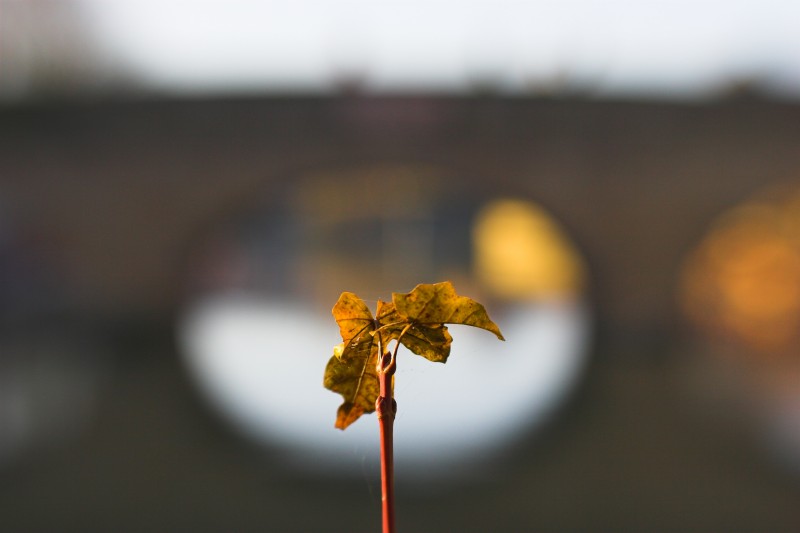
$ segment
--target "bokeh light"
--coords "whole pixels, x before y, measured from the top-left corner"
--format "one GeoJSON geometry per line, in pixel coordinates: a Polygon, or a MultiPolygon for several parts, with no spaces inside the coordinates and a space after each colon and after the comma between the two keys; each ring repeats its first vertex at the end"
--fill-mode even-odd
{"type": "Polygon", "coordinates": [[[575,295],[581,293],[585,283],[584,267],[581,259],[553,218],[540,207],[532,203],[518,200],[497,200],[482,209],[474,226],[473,235],[476,254],[476,272],[479,279],[496,294],[502,298],[523,300],[575,295]]]}
{"type": "Polygon", "coordinates": [[[703,329],[743,343],[750,349],[761,354],[778,354],[796,350],[800,339],[800,236],[797,211],[798,194],[771,201],[756,200],[735,208],[718,219],[707,236],[689,258],[685,266],[682,284],[682,300],[684,308],[693,321],[703,329]]]}

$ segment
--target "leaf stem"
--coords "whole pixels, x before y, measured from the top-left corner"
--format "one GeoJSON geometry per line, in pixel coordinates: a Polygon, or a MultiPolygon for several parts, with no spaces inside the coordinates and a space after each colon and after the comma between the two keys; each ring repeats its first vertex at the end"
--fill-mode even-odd
{"type": "MultiPolygon", "coordinates": [[[[408,322],[404,320],[400,320],[400,321],[393,322],[388,324],[380,325],[382,326],[377,326],[375,330],[374,331],[375,333],[380,332],[391,327],[397,326],[401,324],[407,323],[408,322]]],[[[376,319],[376,324],[380,324],[379,323],[376,319]]]]}
{"type": "Polygon", "coordinates": [[[383,533],[395,533],[394,477],[393,460],[393,425],[397,409],[397,405],[393,397],[393,378],[396,368],[396,348],[394,353],[387,351],[382,354],[377,366],[380,389],[380,393],[376,403],[376,410],[378,418],[380,432],[382,507],[382,515],[383,533]]]}

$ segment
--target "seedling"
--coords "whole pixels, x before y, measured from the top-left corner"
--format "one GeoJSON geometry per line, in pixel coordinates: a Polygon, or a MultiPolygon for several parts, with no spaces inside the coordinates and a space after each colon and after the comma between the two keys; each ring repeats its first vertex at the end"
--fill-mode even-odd
{"type": "Polygon", "coordinates": [[[345,401],[338,409],[335,427],[344,430],[363,414],[377,411],[380,435],[382,492],[383,533],[394,533],[393,450],[393,424],[397,408],[393,393],[398,349],[401,344],[414,353],[434,362],[445,363],[449,356],[452,338],[445,324],[465,324],[493,332],[501,340],[505,340],[496,324],[490,319],[483,305],[467,297],[457,295],[450,281],[433,284],[420,284],[408,293],[393,293],[391,302],[378,301],[374,318],[364,300],[349,292],[343,292],[331,311],[339,327],[343,342],[336,346],[325,371],[323,386],[342,395],[345,401]]]}

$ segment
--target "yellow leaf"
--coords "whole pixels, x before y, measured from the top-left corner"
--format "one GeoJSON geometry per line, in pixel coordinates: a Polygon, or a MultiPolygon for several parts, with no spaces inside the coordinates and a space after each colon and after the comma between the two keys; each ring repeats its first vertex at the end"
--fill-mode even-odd
{"type": "Polygon", "coordinates": [[[384,351],[391,340],[398,341],[412,352],[435,362],[446,362],[450,352],[452,338],[445,324],[462,324],[474,326],[493,332],[499,339],[504,340],[497,325],[490,320],[483,306],[467,297],[458,296],[449,281],[435,284],[420,284],[408,294],[393,293],[392,302],[379,301],[374,319],[365,303],[353,293],[343,292],[332,311],[339,327],[343,342],[334,348],[334,353],[326,367],[323,382],[325,387],[342,395],[344,401],[337,411],[336,428],[345,429],[363,414],[375,411],[375,404],[380,392],[380,386],[377,365],[380,346],[384,351]]]}
{"type": "Polygon", "coordinates": [[[339,358],[345,360],[357,353],[364,357],[369,354],[374,340],[372,334],[375,328],[375,322],[367,305],[357,296],[350,292],[343,292],[332,309],[332,313],[339,327],[343,343],[339,358]]]}
{"type": "Polygon", "coordinates": [[[400,338],[400,342],[409,350],[433,362],[446,362],[449,355],[452,341],[452,337],[449,333],[446,326],[440,325],[432,327],[420,325],[414,325],[400,338]]]}
{"type": "Polygon", "coordinates": [[[399,338],[400,342],[412,352],[434,362],[446,362],[449,355],[452,338],[443,324],[432,324],[426,325],[413,323],[409,324],[409,320],[398,313],[393,303],[379,301],[377,315],[381,333],[385,343],[399,338]],[[409,329],[404,329],[409,325],[409,329]]]}
{"type": "Polygon", "coordinates": [[[433,284],[420,284],[407,294],[393,293],[393,302],[397,313],[401,318],[405,318],[415,325],[460,324],[468,325],[484,329],[493,333],[501,340],[505,340],[497,325],[490,319],[483,305],[467,297],[457,295],[450,281],[433,284]]]}
{"type": "Polygon", "coordinates": [[[345,429],[359,418],[365,411],[363,408],[350,402],[345,402],[337,409],[337,418],[334,426],[338,429],[344,430],[345,429]]]}
{"type": "Polygon", "coordinates": [[[324,387],[342,395],[344,402],[338,410],[335,426],[340,429],[344,429],[354,422],[364,413],[369,413],[375,411],[375,402],[379,394],[379,384],[376,367],[377,357],[377,344],[370,353],[353,353],[349,359],[345,361],[334,355],[329,361],[324,374],[323,383],[324,387]]]}

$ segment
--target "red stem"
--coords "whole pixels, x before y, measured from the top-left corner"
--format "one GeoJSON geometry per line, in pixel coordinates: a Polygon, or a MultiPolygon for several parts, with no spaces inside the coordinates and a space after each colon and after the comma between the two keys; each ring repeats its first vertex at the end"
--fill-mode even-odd
{"type": "Polygon", "coordinates": [[[395,533],[394,477],[393,462],[393,425],[397,407],[393,394],[392,380],[396,367],[394,358],[390,352],[385,352],[378,365],[378,372],[380,388],[380,394],[376,402],[376,410],[378,418],[380,431],[382,497],[383,533],[395,533]]]}

